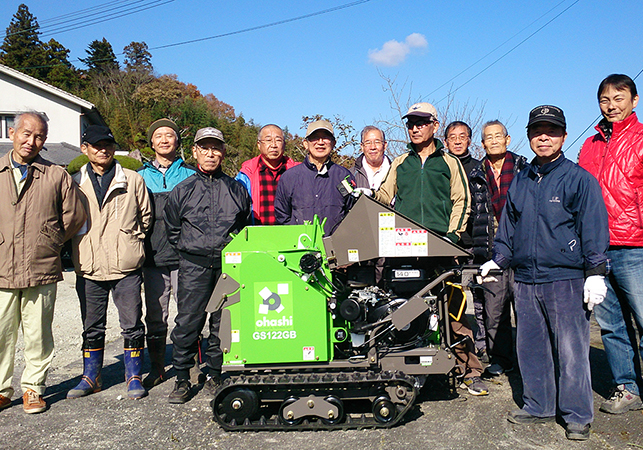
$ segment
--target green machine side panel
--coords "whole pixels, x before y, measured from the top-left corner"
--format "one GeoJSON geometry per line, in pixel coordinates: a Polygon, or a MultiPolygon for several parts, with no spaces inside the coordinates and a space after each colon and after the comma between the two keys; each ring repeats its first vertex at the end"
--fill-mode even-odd
{"type": "Polygon", "coordinates": [[[230,352],[224,355],[224,365],[293,363],[317,361],[328,361],[331,357],[331,352],[328,335],[329,323],[326,295],[303,280],[268,253],[244,251],[231,273],[236,272],[236,279],[241,280],[240,301],[227,307],[230,314],[230,352]]]}

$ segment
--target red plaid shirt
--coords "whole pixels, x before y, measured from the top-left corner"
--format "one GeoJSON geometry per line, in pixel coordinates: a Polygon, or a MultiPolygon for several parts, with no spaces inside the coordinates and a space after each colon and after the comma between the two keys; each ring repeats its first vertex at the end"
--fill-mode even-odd
{"type": "Polygon", "coordinates": [[[259,220],[258,225],[272,225],[276,224],[274,212],[274,200],[278,182],[281,175],[286,169],[285,158],[283,158],[279,166],[275,169],[270,168],[260,156],[258,164],[259,174],[259,185],[260,189],[259,196],[259,204],[252,206],[259,220]]]}

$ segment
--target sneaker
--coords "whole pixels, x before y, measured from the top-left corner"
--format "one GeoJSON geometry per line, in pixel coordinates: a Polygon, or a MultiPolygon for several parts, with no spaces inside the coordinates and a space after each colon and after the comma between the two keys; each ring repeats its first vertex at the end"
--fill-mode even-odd
{"type": "Polygon", "coordinates": [[[636,395],[626,390],[624,385],[618,385],[612,392],[609,399],[604,402],[600,407],[600,411],[612,414],[621,414],[631,410],[638,410],[643,409],[643,404],[639,395],[636,395]]]}
{"type": "Polygon", "coordinates": [[[590,424],[585,424],[585,425],[574,423],[567,423],[566,426],[566,430],[565,434],[567,439],[572,440],[585,440],[589,439],[590,433],[590,424]]]}
{"type": "Polygon", "coordinates": [[[38,394],[34,391],[28,388],[24,393],[23,398],[23,408],[25,412],[29,414],[38,413],[45,411],[47,405],[42,396],[38,394]]]}
{"type": "Polygon", "coordinates": [[[462,383],[461,386],[462,389],[467,389],[471,395],[479,396],[488,395],[489,392],[487,386],[479,376],[473,376],[475,377],[465,378],[462,383]]]}
{"type": "Polygon", "coordinates": [[[4,396],[0,394],[0,410],[4,409],[10,406],[11,404],[11,399],[4,396]]]}
{"type": "Polygon", "coordinates": [[[169,404],[181,404],[186,403],[189,399],[191,395],[191,385],[189,380],[177,380],[174,387],[173,391],[169,394],[168,398],[169,404]]]}
{"type": "Polygon", "coordinates": [[[518,409],[510,412],[507,418],[509,422],[516,424],[531,424],[551,422],[555,420],[555,416],[549,416],[541,417],[532,415],[522,409],[518,409]]]}

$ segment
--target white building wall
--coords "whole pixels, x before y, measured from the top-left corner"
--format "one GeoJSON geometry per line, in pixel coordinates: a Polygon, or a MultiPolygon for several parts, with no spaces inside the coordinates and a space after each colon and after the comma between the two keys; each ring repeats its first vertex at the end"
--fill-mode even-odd
{"type": "MultiPolygon", "coordinates": [[[[51,93],[37,87],[0,73],[0,115],[11,114],[22,111],[31,110],[45,113],[49,119],[49,131],[47,143],[59,143],[64,142],[80,147],[81,123],[81,107],[51,93]]],[[[3,132],[0,142],[10,142],[3,132]]]]}

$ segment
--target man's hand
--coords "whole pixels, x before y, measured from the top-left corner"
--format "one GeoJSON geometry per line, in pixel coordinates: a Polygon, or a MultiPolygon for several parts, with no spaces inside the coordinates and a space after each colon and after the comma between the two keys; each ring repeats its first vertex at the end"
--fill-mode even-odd
{"type": "Polygon", "coordinates": [[[480,275],[482,278],[482,282],[496,282],[499,280],[492,276],[488,276],[489,272],[493,270],[501,270],[501,269],[494,260],[489,260],[480,267],[480,275]]]}
{"type": "Polygon", "coordinates": [[[358,197],[362,194],[372,198],[373,192],[371,189],[367,188],[356,188],[352,191],[351,195],[355,196],[353,197],[358,197]]]}
{"type": "Polygon", "coordinates": [[[587,310],[592,311],[594,307],[603,301],[607,292],[607,287],[604,275],[591,275],[585,280],[584,287],[584,301],[587,305],[587,310]]]}

